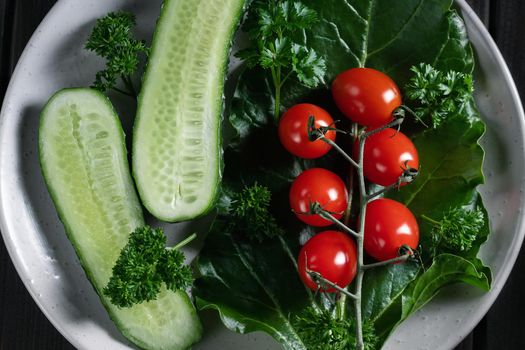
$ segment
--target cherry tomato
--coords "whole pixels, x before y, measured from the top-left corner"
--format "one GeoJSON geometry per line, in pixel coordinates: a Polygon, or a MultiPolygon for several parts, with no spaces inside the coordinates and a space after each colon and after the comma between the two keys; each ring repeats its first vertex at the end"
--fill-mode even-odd
{"type": "MultiPolygon", "coordinates": [[[[347,235],[338,231],[324,231],[314,236],[304,245],[300,251],[298,261],[298,269],[300,277],[307,287],[313,290],[319,289],[317,285],[308,274],[307,271],[311,271],[319,273],[322,277],[343,288],[351,283],[356,274],[357,266],[357,250],[354,241],[347,235]]],[[[330,288],[321,291],[330,292],[335,292],[335,288],[330,288]]]]}
{"type": "Polygon", "coordinates": [[[339,176],[332,172],[321,168],[313,168],[303,172],[296,178],[291,187],[289,195],[290,204],[292,209],[299,219],[309,225],[322,227],[333,225],[331,221],[323,218],[317,214],[308,214],[311,210],[310,205],[316,202],[320,204],[323,209],[331,213],[335,218],[339,219],[343,216],[348,204],[348,194],[344,183],[339,176]]]}
{"type": "Polygon", "coordinates": [[[372,201],[367,205],[366,214],[364,238],[364,251],[375,259],[381,261],[392,259],[398,256],[398,251],[403,245],[407,245],[413,249],[417,249],[419,242],[419,228],[416,219],[410,210],[402,204],[390,199],[383,198],[372,201]]]}
{"type": "MultiPolygon", "coordinates": [[[[310,141],[308,133],[308,122],[311,115],[316,119],[314,124],[315,128],[326,127],[333,125],[333,119],[325,110],[315,105],[306,103],[296,105],[286,111],[281,118],[279,124],[279,135],[282,145],[291,153],[299,157],[309,159],[319,158],[327,153],[332,147],[327,143],[322,140],[318,140],[310,141]]],[[[335,141],[336,135],[336,131],[330,130],[325,133],[325,138],[335,141]]]]}
{"type": "Polygon", "coordinates": [[[332,85],[332,94],[335,101],[340,110],[350,119],[355,122],[364,126],[373,127],[378,127],[386,124],[393,119],[392,114],[402,103],[401,94],[399,89],[393,80],[383,73],[374,69],[368,68],[354,68],[343,72],[336,77],[332,85]]]}
{"type": "MultiPolygon", "coordinates": [[[[396,183],[403,172],[407,167],[419,169],[419,160],[416,148],[410,139],[402,133],[394,129],[388,128],[370,136],[365,142],[363,171],[366,178],[372,182],[384,186],[388,186],[396,183]]],[[[354,159],[358,159],[359,147],[357,141],[354,145],[353,152],[354,159]]]]}

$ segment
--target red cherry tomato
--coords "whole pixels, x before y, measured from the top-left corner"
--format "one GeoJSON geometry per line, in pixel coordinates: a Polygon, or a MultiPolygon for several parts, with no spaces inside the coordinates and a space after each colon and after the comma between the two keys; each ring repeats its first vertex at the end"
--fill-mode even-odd
{"type": "MultiPolygon", "coordinates": [[[[388,186],[396,183],[403,172],[407,167],[419,169],[419,161],[417,149],[409,138],[399,131],[388,128],[370,136],[365,142],[363,166],[364,176],[371,182],[384,186],[388,186]]],[[[354,145],[353,152],[354,159],[358,159],[359,147],[357,141],[354,145]]]]}
{"type": "Polygon", "coordinates": [[[305,214],[311,212],[310,208],[311,204],[316,202],[320,204],[323,209],[331,213],[335,218],[339,219],[343,216],[348,204],[348,194],[344,183],[339,176],[332,172],[321,168],[313,168],[303,172],[296,178],[291,187],[289,195],[290,205],[292,209],[299,219],[309,225],[322,227],[332,225],[332,222],[323,218],[317,214],[305,214]]]}
{"type": "MultiPolygon", "coordinates": [[[[319,158],[327,153],[332,147],[327,143],[322,140],[318,140],[310,141],[308,133],[308,121],[312,115],[315,119],[315,128],[331,126],[333,124],[333,120],[327,111],[321,108],[312,104],[308,104],[304,103],[293,106],[284,113],[279,122],[279,136],[282,144],[289,152],[299,157],[309,159],[319,158]]],[[[330,130],[325,133],[325,137],[335,142],[336,135],[336,131],[330,130]]]]}
{"type": "MultiPolygon", "coordinates": [[[[343,288],[351,283],[356,274],[357,266],[357,250],[354,241],[347,235],[338,231],[324,231],[314,236],[304,245],[300,251],[298,261],[298,269],[300,277],[307,287],[313,290],[317,290],[318,286],[306,271],[311,271],[319,273],[322,277],[343,288]]],[[[335,288],[330,288],[321,291],[330,292],[335,292],[335,288]]]]}
{"type": "Polygon", "coordinates": [[[367,205],[366,214],[364,238],[364,249],[368,255],[379,261],[383,261],[392,259],[398,256],[398,251],[403,245],[407,245],[413,249],[417,249],[419,242],[419,228],[416,219],[410,210],[402,204],[390,199],[382,198],[372,201],[367,205]]]}
{"type": "Polygon", "coordinates": [[[373,127],[378,127],[386,124],[393,119],[392,112],[402,104],[401,94],[399,89],[393,80],[383,73],[374,69],[368,68],[352,68],[338,75],[335,79],[332,85],[332,94],[335,101],[340,110],[352,121],[364,126],[373,127]]]}

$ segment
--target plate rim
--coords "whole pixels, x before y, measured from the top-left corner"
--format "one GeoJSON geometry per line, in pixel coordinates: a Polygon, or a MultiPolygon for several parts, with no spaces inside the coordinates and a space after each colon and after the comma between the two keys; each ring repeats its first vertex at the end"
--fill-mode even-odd
{"type": "MultiPolygon", "coordinates": [[[[493,277],[491,288],[487,293],[482,307],[476,309],[473,317],[475,321],[465,328],[468,332],[455,340],[453,347],[457,346],[466,335],[470,334],[477,325],[489,311],[496,300],[507,281],[514,267],[525,238],[525,221],[523,216],[520,216],[517,221],[518,226],[517,231],[519,234],[514,236],[512,243],[512,248],[506,256],[498,275],[493,277]]],[[[525,130],[525,114],[522,101],[515,82],[508,66],[499,48],[484,24],[466,0],[454,0],[459,7],[463,16],[469,18],[473,25],[475,30],[479,33],[485,44],[489,47],[491,52],[502,71],[504,79],[508,85],[511,93],[512,100],[519,114],[516,117],[523,130],[525,130]]],[[[525,134],[521,133],[522,140],[525,142],[525,134]]],[[[522,192],[521,196],[522,202],[525,196],[522,192]]],[[[525,158],[525,154],[522,154],[522,158],[525,158]]]]}

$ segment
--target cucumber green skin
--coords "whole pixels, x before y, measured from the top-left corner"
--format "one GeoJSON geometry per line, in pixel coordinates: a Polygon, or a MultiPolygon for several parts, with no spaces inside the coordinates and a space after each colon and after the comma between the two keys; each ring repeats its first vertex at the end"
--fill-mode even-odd
{"type": "MultiPolygon", "coordinates": [[[[75,250],[83,268],[90,282],[99,296],[110,317],[122,334],[139,347],[143,349],[160,350],[180,350],[188,348],[200,339],[202,332],[202,328],[193,304],[185,292],[174,293],[163,289],[158,300],[143,304],[127,309],[121,309],[112,304],[105,296],[102,291],[106,284],[100,281],[100,272],[96,266],[90,266],[87,258],[90,252],[84,250],[82,245],[77,238],[76,218],[68,214],[67,201],[64,196],[64,188],[52,180],[58,169],[54,168],[48,164],[46,150],[51,135],[46,134],[46,123],[53,117],[49,111],[57,99],[65,95],[72,95],[71,99],[78,98],[78,104],[82,103],[83,97],[90,95],[106,107],[106,112],[110,112],[107,128],[117,132],[116,147],[120,146],[120,164],[126,165],[121,179],[129,193],[126,199],[129,203],[128,211],[132,221],[131,225],[137,227],[144,225],[141,207],[134,189],[129,170],[125,147],[125,137],[118,118],[109,99],[96,90],[81,88],[59,90],[48,102],[41,113],[39,132],[39,145],[40,163],[44,179],[56,208],[60,219],[64,225],[66,233],[75,250]],[[143,315],[145,320],[148,315],[156,316],[154,309],[157,302],[161,306],[176,306],[181,312],[182,317],[193,327],[191,334],[186,335],[186,343],[182,345],[176,341],[169,345],[163,340],[163,344],[157,344],[158,338],[154,333],[160,329],[145,330],[151,335],[143,336],[135,331],[138,322],[133,323],[133,319],[127,317],[127,313],[133,313],[135,318],[144,310],[152,309],[143,315]]],[[[116,253],[112,251],[108,263],[111,269],[119,253],[120,248],[116,253]]],[[[119,238],[127,241],[128,230],[122,231],[119,238]]],[[[177,329],[168,329],[173,338],[177,337],[177,329]]]]}
{"type": "MultiPolygon", "coordinates": [[[[151,188],[152,176],[144,174],[144,170],[154,168],[155,164],[143,164],[144,155],[139,156],[140,152],[151,142],[152,137],[140,136],[145,123],[151,123],[152,115],[151,109],[142,107],[147,104],[148,89],[153,89],[164,82],[153,78],[154,70],[152,62],[160,55],[170,55],[163,48],[159,38],[167,33],[160,32],[168,26],[170,11],[179,4],[188,0],[165,0],[163,6],[152,41],[150,57],[143,79],[142,87],[138,99],[138,109],[134,127],[132,161],[133,176],[144,207],[158,219],[169,222],[176,222],[194,219],[205,214],[214,207],[219,191],[223,165],[222,154],[221,124],[224,106],[223,89],[227,71],[227,66],[234,34],[239,25],[241,16],[247,4],[246,0],[214,0],[212,4],[228,2],[234,9],[233,13],[228,15],[228,23],[223,24],[227,29],[227,40],[221,44],[218,54],[220,64],[215,68],[216,80],[219,84],[220,93],[207,105],[212,105],[213,113],[216,120],[216,128],[212,131],[215,142],[213,149],[214,154],[209,156],[215,158],[214,167],[208,167],[205,172],[216,175],[213,183],[202,187],[207,189],[207,193],[202,194],[205,198],[200,206],[188,211],[186,204],[173,209],[170,213],[162,212],[158,209],[158,203],[163,193],[173,197],[177,196],[175,188],[154,195],[151,188]]],[[[184,161],[177,158],[177,152],[173,152],[161,157],[162,162],[170,160],[176,163],[184,161]]],[[[197,2],[206,4],[206,0],[191,0],[197,2]]],[[[189,46],[195,45],[195,41],[189,40],[189,46]]],[[[189,61],[185,64],[190,67],[193,62],[189,61]]],[[[175,31],[169,35],[178,35],[175,31]]]]}

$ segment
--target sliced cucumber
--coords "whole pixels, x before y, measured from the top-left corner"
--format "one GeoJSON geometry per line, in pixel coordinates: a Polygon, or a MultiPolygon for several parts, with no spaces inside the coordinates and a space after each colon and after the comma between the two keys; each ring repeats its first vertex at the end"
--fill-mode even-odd
{"type": "Polygon", "coordinates": [[[114,322],[125,336],[141,347],[149,349],[186,349],[200,338],[201,327],[194,308],[185,292],[174,293],[164,290],[157,300],[125,309],[116,308],[101,292],[107,284],[112,273],[112,268],[128,238],[129,234],[137,227],[144,225],[142,210],[132,183],[125,151],[124,135],[118,119],[109,101],[102,94],[90,89],[66,89],[55,94],[44,108],[41,117],[39,135],[40,161],[45,180],[62,222],[89,278],[114,322]]]}
{"type": "Polygon", "coordinates": [[[212,207],[220,180],[221,145],[220,132],[224,80],[232,37],[241,15],[245,0],[165,0],[154,36],[148,64],[139,98],[137,115],[134,128],[133,151],[133,173],[143,204],[153,215],[162,220],[171,222],[191,219],[203,214],[212,207]]]}

